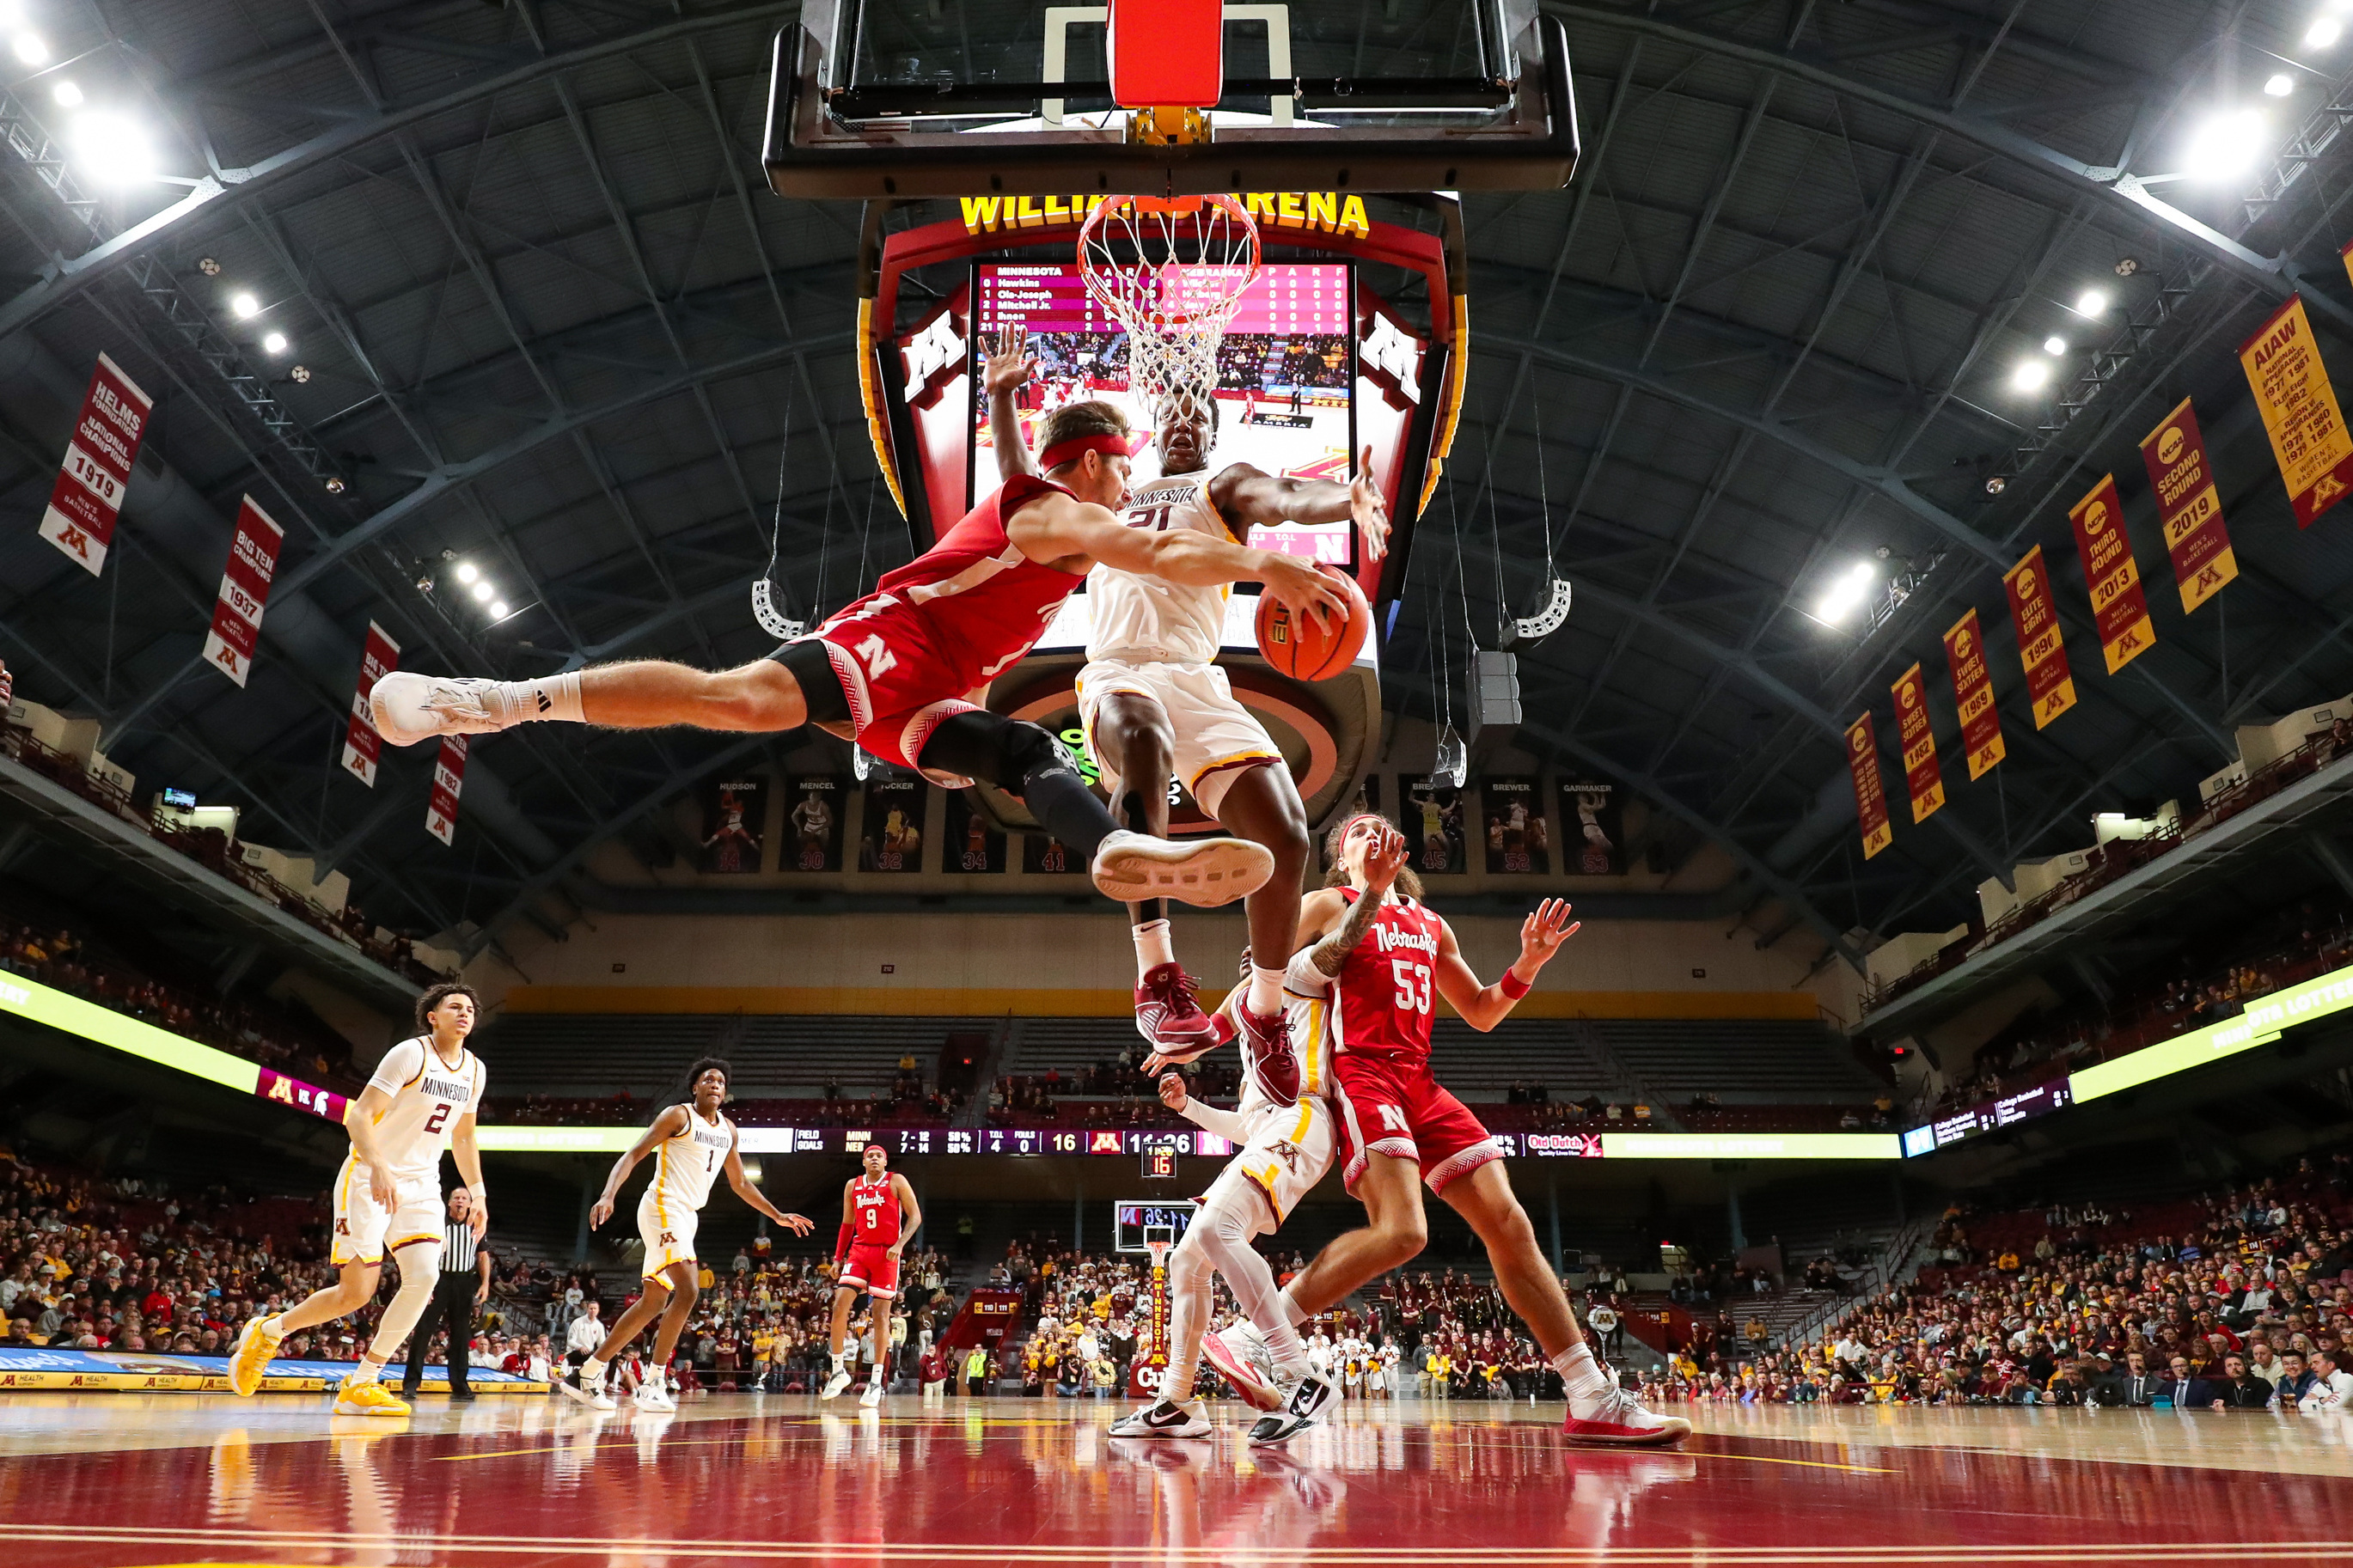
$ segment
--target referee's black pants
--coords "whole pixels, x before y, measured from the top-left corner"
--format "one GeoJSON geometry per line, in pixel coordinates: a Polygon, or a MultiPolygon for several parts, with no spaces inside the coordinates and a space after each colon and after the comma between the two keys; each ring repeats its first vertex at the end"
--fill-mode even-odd
{"type": "Polygon", "coordinates": [[[416,1394],[420,1384],[428,1348],[436,1328],[448,1328],[448,1373],[452,1394],[468,1390],[471,1328],[475,1321],[475,1296],[481,1281],[475,1271],[440,1273],[432,1297],[407,1342],[402,1384],[404,1393],[416,1394]]]}

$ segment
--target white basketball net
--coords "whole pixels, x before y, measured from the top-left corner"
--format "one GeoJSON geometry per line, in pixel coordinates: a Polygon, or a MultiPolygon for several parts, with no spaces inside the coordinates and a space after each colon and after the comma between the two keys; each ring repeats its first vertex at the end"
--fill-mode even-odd
{"type": "Polygon", "coordinates": [[[1078,264],[1089,293],[1128,331],[1131,393],[1157,423],[1172,411],[1189,412],[1202,421],[1209,420],[1209,399],[1219,381],[1219,352],[1223,333],[1262,267],[1258,228],[1239,199],[1221,195],[1168,199],[1128,196],[1107,199],[1090,215],[1078,239],[1078,264]]]}

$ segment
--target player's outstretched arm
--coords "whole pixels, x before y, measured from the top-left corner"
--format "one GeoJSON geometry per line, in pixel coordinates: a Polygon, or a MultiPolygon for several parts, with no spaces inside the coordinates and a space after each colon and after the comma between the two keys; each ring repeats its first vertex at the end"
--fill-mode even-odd
{"type": "Polygon", "coordinates": [[[1460,952],[1453,932],[1442,920],[1436,980],[1439,992],[1472,1027],[1485,1033],[1501,1022],[1532,986],[1535,976],[1582,924],[1569,919],[1571,907],[1567,900],[1547,898],[1523,922],[1520,954],[1494,985],[1482,986],[1460,952]]]}
{"type": "Polygon", "coordinates": [[[617,1194],[632,1170],[661,1142],[679,1134],[687,1127],[687,1113],[684,1106],[671,1106],[661,1112],[631,1149],[618,1158],[611,1169],[602,1193],[590,1208],[590,1228],[599,1228],[613,1213],[617,1194]]]}
{"type": "Polygon", "coordinates": [[[739,1133],[733,1142],[724,1166],[725,1174],[731,1187],[749,1206],[799,1236],[807,1236],[813,1227],[813,1222],[804,1215],[784,1212],[776,1207],[749,1178],[740,1157],[740,1137],[739,1133]]]}
{"type": "Polygon", "coordinates": [[[1217,586],[1237,582],[1260,582],[1268,595],[1299,616],[1313,616],[1320,626],[1345,611],[1345,601],[1333,578],[1299,558],[1237,544],[1192,529],[1158,531],[1128,528],[1109,510],[1056,491],[1022,505],[1007,525],[1008,537],[1031,560],[1052,563],[1083,557],[1123,571],[1155,576],[1183,586],[1217,586]]]}
{"type": "Polygon", "coordinates": [[[1228,466],[1209,482],[1209,500],[1238,534],[1254,526],[1273,526],[1283,522],[1324,523],[1353,519],[1365,541],[1368,558],[1377,562],[1386,555],[1390,527],[1386,500],[1373,474],[1372,447],[1366,447],[1350,483],[1272,476],[1245,462],[1228,466]]]}
{"type": "Polygon", "coordinates": [[[1180,1074],[1170,1071],[1158,1080],[1159,1094],[1164,1105],[1215,1135],[1238,1142],[1244,1141],[1247,1131],[1242,1118],[1236,1112],[1208,1104],[1188,1095],[1180,1074]]]}
{"type": "Polygon", "coordinates": [[[1026,326],[1016,323],[1002,328],[997,348],[985,358],[981,386],[987,402],[991,434],[1001,481],[1039,472],[1033,456],[1028,449],[1013,399],[1014,393],[1028,381],[1035,364],[1028,356],[1026,326]]]}

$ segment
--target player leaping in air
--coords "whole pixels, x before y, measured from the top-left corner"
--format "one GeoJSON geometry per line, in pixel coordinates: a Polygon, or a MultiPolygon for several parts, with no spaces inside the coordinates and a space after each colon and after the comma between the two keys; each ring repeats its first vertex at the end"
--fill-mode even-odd
{"type": "Polygon", "coordinates": [[[387,1050],[361,1096],[348,1103],[343,1119],[352,1146],[334,1183],[331,1257],[339,1279],[281,1314],[250,1320],[234,1345],[227,1373],[233,1393],[247,1396],[258,1391],[277,1348],[288,1334],[355,1313],[375,1296],[387,1251],[400,1258],[400,1285],[361,1362],[344,1379],[333,1408],[338,1415],[405,1416],[409,1407],[380,1386],[381,1370],[401,1348],[430,1301],[438,1278],[445,1212],[439,1180],[439,1158],[449,1150],[470,1195],[470,1224],[478,1238],[488,1226],[488,1202],[475,1136],[475,1119],[487,1079],[483,1065],[463,1044],[477,1020],[478,1002],[470,986],[451,982],[433,986],[417,1000],[415,1017],[420,1034],[387,1050]]]}
{"type": "MultiPolygon", "coordinates": [[[[1273,872],[1245,903],[1252,951],[1276,959],[1292,952],[1311,838],[1303,804],[1281,752],[1257,717],[1233,698],[1226,674],[1214,664],[1222,643],[1227,584],[1174,582],[1103,555],[1087,577],[1092,631],[1077,689],[1082,731],[1128,828],[1166,836],[1172,771],[1210,817],[1271,854],[1273,872]]],[[[1240,461],[1216,467],[1210,456],[1219,420],[1216,399],[1203,389],[1173,392],[1157,411],[1158,479],[1132,489],[1121,521],[1142,539],[1198,539],[1238,547],[1254,526],[1354,521],[1372,562],[1385,554],[1389,526],[1385,501],[1372,476],[1369,447],[1351,484],[1274,477],[1240,461]]],[[[1138,1028],[1157,1050],[1183,1060],[1210,1046],[1209,1025],[1174,955],[1165,901],[1154,898],[1130,905],[1139,975],[1135,994],[1138,1028]]],[[[1254,967],[1235,1018],[1253,1044],[1248,1058],[1268,1076],[1263,1089],[1277,1105],[1297,1094],[1298,1072],[1283,1026],[1283,968],[1254,967]]],[[[1031,374],[1024,328],[1008,325],[983,369],[996,455],[1008,484],[1036,472],[1015,409],[1015,393],[1031,374]]]]}
{"type": "Polygon", "coordinates": [[[906,1243],[922,1226],[922,1214],[911,1185],[902,1176],[887,1171],[888,1152],[878,1143],[869,1142],[862,1154],[864,1173],[845,1185],[842,1222],[836,1250],[837,1273],[830,1335],[833,1365],[819,1397],[830,1401],[845,1390],[853,1377],[846,1340],[851,1309],[860,1290],[870,1295],[870,1345],[873,1368],[860,1404],[878,1406],[886,1389],[891,1310],[898,1292],[900,1259],[906,1243]]]}
{"type": "Polygon", "coordinates": [[[588,1217],[593,1230],[612,1216],[617,1194],[639,1162],[652,1154],[658,1165],[638,1205],[638,1225],[644,1246],[641,1294],[613,1325],[606,1340],[578,1370],[557,1382],[565,1395],[601,1410],[616,1407],[604,1382],[609,1365],[659,1312],[654,1360],[633,1396],[638,1408],[654,1412],[675,1411],[667,1373],[677,1342],[693,1312],[698,1295],[696,1231],[714,1178],[723,1169],[733,1190],[753,1209],[801,1236],[814,1226],[807,1217],[776,1209],[754,1185],[741,1161],[737,1128],[721,1113],[733,1069],[723,1058],[702,1058],[688,1072],[690,1100],[665,1108],[632,1148],[617,1160],[588,1217]]]}
{"type": "Polygon", "coordinates": [[[883,575],[875,590],[765,659],[715,673],[664,662],[630,662],[516,682],[396,673],[378,679],[369,700],[377,732],[398,746],[438,735],[491,733],[540,719],[633,730],[684,724],[709,730],[770,732],[817,723],[891,764],[914,769],[948,788],[984,779],[1020,797],[1049,833],[1086,858],[1097,889],[1123,902],[1163,896],[1214,906],[1256,891],[1273,871],[1264,847],[1228,837],[1181,844],[1122,829],[1043,727],[987,711],[964,700],[1024,656],[1098,561],[1192,588],[1255,580],[1295,614],[1326,621],[1345,607],[1335,584],[1306,563],[1191,530],[1140,531],[1119,520],[1135,437],[1120,409],[1092,399],[1065,405],[1044,419],[1039,475],[1018,476],[986,498],[915,561],[883,575]]]}
{"type": "Polygon", "coordinates": [[[1569,1403],[1564,1429],[1573,1439],[1598,1444],[1652,1447],[1679,1441],[1690,1432],[1687,1421],[1653,1415],[1629,1394],[1589,1349],[1500,1163],[1503,1152],[1472,1112],[1431,1077],[1430,1049],[1434,994],[1482,1033],[1503,1021],[1576,927],[1565,901],[1546,899],[1523,923],[1518,957],[1496,984],[1483,987],[1464,960],[1450,926],[1421,901],[1403,835],[1380,816],[1360,814],[1335,826],[1330,837],[1335,885],[1310,894],[1302,907],[1302,945],[1313,944],[1315,965],[1332,979],[1333,1073],[1345,1186],[1366,1205],[1369,1225],[1332,1240],[1282,1291],[1289,1319],[1295,1325],[1334,1307],[1353,1290],[1416,1257],[1427,1240],[1421,1184],[1460,1213],[1482,1240],[1505,1298],[1563,1378],[1569,1403]]]}

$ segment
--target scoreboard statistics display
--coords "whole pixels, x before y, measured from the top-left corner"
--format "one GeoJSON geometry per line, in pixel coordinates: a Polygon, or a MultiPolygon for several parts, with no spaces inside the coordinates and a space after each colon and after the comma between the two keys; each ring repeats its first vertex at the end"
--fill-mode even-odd
{"type": "Polygon", "coordinates": [[[1146,1241],[1155,1235],[1166,1234],[1172,1242],[1182,1239],[1198,1206],[1191,1201],[1167,1203],[1124,1200],[1113,1203],[1114,1251],[1121,1253],[1141,1253],[1146,1251],[1146,1241]]]}
{"type": "Polygon", "coordinates": [[[2073,1100],[2070,1080],[2061,1079],[1962,1110],[1904,1132],[1903,1152],[1906,1157],[1918,1155],[2066,1108],[2073,1100]]]}
{"type": "MultiPolygon", "coordinates": [[[[1346,263],[1270,263],[1243,298],[1220,343],[1216,396],[1219,419],[1210,458],[1213,469],[1243,461],[1277,476],[1345,479],[1355,448],[1356,353],[1353,268],[1346,263]]],[[[1034,452],[1038,425],[1050,410],[1071,402],[1099,398],[1119,405],[1138,430],[1153,430],[1157,416],[1130,395],[1126,332],[1094,300],[1072,264],[988,262],[975,265],[971,293],[976,352],[971,356],[973,432],[967,470],[967,506],[998,484],[998,470],[980,380],[984,358],[1006,326],[1026,327],[1034,366],[1030,382],[1015,395],[1023,432],[1034,452]]],[[[1257,528],[1249,543],[1355,568],[1354,530],[1344,523],[1257,528]]],[[[1136,458],[1133,473],[1139,483],[1157,475],[1150,449],[1136,458]]],[[[1208,290],[1228,268],[1202,269],[1194,281],[1208,290]]]]}

